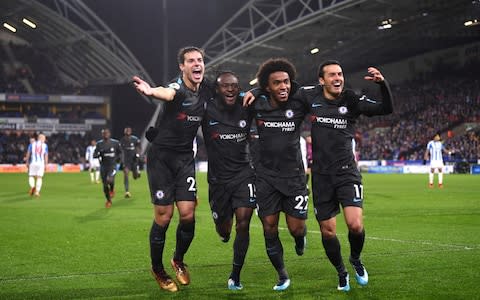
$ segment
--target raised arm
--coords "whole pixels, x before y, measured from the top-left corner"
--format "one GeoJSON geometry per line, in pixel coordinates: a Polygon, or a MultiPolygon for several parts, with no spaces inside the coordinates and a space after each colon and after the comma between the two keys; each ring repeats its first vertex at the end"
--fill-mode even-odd
{"type": "Polygon", "coordinates": [[[358,107],[361,112],[362,113],[368,116],[379,115],[384,115],[389,114],[393,112],[393,99],[390,88],[387,82],[384,77],[378,69],[373,67],[368,67],[368,75],[363,78],[376,83],[380,86],[382,100],[379,102],[369,99],[365,96],[361,97],[358,103],[358,107]]]}
{"type": "Polygon", "coordinates": [[[176,93],[175,89],[171,88],[167,88],[159,86],[160,87],[151,87],[148,83],[137,76],[133,76],[132,80],[135,87],[138,92],[146,96],[155,98],[159,100],[167,101],[171,101],[173,100],[176,93]]]}

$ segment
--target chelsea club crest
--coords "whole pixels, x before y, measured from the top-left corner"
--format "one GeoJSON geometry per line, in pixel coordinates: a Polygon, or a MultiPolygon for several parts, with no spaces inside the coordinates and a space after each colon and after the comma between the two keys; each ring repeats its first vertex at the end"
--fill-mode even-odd
{"type": "Polygon", "coordinates": [[[293,118],[294,114],[294,112],[290,109],[288,109],[287,111],[286,109],[285,116],[289,119],[293,118]]]}

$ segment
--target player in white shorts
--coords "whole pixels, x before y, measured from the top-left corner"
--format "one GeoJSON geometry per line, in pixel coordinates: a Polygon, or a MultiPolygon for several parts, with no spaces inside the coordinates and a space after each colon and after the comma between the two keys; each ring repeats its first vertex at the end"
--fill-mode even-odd
{"type": "Polygon", "coordinates": [[[45,142],[46,138],[44,134],[39,134],[37,139],[34,143],[29,144],[26,157],[26,162],[28,170],[29,178],[29,184],[30,188],[29,193],[32,197],[33,196],[39,197],[43,181],[43,176],[45,171],[48,164],[48,147],[45,142]]]}
{"type": "Polygon", "coordinates": [[[443,169],[444,165],[443,158],[443,153],[445,150],[444,146],[440,138],[440,135],[437,133],[432,140],[428,142],[426,150],[424,156],[424,165],[429,158],[430,160],[429,185],[430,188],[433,188],[434,175],[436,170],[438,170],[438,187],[443,189],[443,169]]]}
{"type": "Polygon", "coordinates": [[[93,155],[95,151],[96,147],[96,141],[92,140],[90,145],[86,148],[85,158],[88,163],[91,182],[92,183],[97,183],[97,185],[100,181],[100,162],[98,158],[94,158],[93,155]]]}

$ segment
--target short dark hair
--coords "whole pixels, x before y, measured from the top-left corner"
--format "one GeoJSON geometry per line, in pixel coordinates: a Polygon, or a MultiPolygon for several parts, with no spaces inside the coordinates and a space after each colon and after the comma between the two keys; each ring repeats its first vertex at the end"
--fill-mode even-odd
{"type": "Polygon", "coordinates": [[[224,70],[226,71],[222,71],[218,72],[215,78],[215,86],[218,86],[218,79],[222,76],[228,74],[232,75],[233,76],[239,80],[238,76],[232,71],[228,70],[224,70]]]}
{"type": "Polygon", "coordinates": [[[202,59],[205,55],[205,53],[203,49],[198,47],[192,46],[187,46],[182,48],[178,50],[177,58],[178,64],[183,64],[185,59],[185,55],[186,53],[195,51],[200,53],[202,55],[202,59]]]}
{"type": "Polygon", "coordinates": [[[320,65],[317,72],[318,78],[322,78],[324,77],[324,73],[323,69],[325,66],[332,65],[337,65],[341,66],[340,62],[336,60],[327,60],[320,64],[320,65]]]}
{"type": "Polygon", "coordinates": [[[260,66],[258,71],[256,75],[257,80],[259,85],[262,90],[265,90],[268,85],[268,82],[270,74],[276,72],[284,72],[288,73],[291,81],[295,80],[296,76],[296,70],[294,66],[288,59],[284,58],[271,58],[266,61],[260,66]]]}

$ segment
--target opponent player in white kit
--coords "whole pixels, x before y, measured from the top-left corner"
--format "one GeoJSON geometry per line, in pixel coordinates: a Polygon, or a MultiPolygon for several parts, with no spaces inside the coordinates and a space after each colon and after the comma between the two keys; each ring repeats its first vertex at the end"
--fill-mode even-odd
{"type": "Polygon", "coordinates": [[[444,146],[440,138],[440,136],[437,132],[432,140],[428,142],[426,150],[424,156],[424,165],[429,158],[430,160],[429,185],[430,188],[433,188],[434,176],[436,170],[438,170],[438,187],[443,189],[443,169],[444,165],[443,158],[443,153],[445,150],[444,146]]]}
{"type": "Polygon", "coordinates": [[[48,147],[45,142],[46,138],[44,134],[39,134],[37,139],[34,143],[29,144],[26,157],[26,162],[28,170],[29,178],[29,184],[30,188],[29,193],[32,197],[33,196],[39,197],[43,181],[43,176],[45,171],[48,164],[48,147]]]}
{"type": "Polygon", "coordinates": [[[100,183],[100,163],[98,158],[94,158],[93,155],[95,151],[96,147],[96,141],[92,140],[90,145],[86,148],[85,158],[88,163],[91,183],[100,183]]]}

